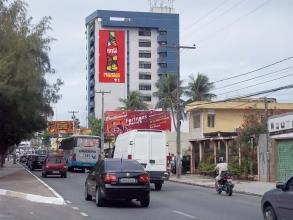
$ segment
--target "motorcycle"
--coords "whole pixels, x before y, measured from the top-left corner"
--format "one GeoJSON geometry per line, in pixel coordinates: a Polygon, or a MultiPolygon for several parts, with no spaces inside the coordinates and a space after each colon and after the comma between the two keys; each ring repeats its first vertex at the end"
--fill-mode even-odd
{"type": "Polygon", "coordinates": [[[221,177],[221,179],[216,183],[215,184],[216,191],[220,194],[223,192],[221,191],[225,191],[228,196],[231,196],[233,192],[234,184],[232,182],[232,175],[230,173],[226,172],[222,172],[221,177]]]}

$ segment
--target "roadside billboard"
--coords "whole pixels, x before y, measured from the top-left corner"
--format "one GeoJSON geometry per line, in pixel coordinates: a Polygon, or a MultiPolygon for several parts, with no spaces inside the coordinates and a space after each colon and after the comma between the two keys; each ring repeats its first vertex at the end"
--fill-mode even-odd
{"type": "Polygon", "coordinates": [[[99,33],[99,82],[106,83],[125,83],[125,35],[124,31],[110,30],[100,30],[99,33]]]}
{"type": "Polygon", "coordinates": [[[49,121],[48,124],[48,132],[50,135],[59,134],[68,134],[73,133],[73,121],[49,121]]]}
{"type": "Polygon", "coordinates": [[[171,119],[169,111],[105,111],[105,135],[108,137],[115,137],[122,133],[135,129],[154,129],[166,131],[171,131],[171,119]]]}

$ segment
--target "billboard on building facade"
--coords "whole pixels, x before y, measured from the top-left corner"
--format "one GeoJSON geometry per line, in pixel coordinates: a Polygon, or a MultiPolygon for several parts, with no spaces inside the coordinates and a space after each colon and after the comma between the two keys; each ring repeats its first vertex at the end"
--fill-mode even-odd
{"type": "Polygon", "coordinates": [[[169,111],[105,111],[105,135],[108,137],[115,137],[122,133],[135,129],[154,129],[166,131],[171,131],[171,119],[169,111]]]}
{"type": "Polygon", "coordinates": [[[48,132],[50,135],[57,134],[68,134],[73,133],[73,121],[49,121],[48,124],[48,132]]]}
{"type": "Polygon", "coordinates": [[[99,33],[99,82],[106,83],[125,83],[125,35],[124,31],[110,30],[100,30],[99,33]]]}

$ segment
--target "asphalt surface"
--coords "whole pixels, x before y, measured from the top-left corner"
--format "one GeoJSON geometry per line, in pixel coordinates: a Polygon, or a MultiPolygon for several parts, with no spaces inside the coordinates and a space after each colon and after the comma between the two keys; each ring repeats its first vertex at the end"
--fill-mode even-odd
{"type": "Polygon", "coordinates": [[[57,177],[41,178],[41,172],[35,171],[34,173],[45,181],[49,185],[55,189],[58,193],[62,195],[73,212],[79,212],[87,215],[84,219],[107,220],[117,219],[121,220],[144,219],[159,220],[163,219],[174,220],[186,220],[190,219],[209,220],[259,220],[263,219],[260,209],[260,198],[258,197],[235,194],[231,197],[224,194],[219,195],[212,189],[186,185],[177,183],[166,182],[163,186],[161,191],[156,191],[152,190],[151,195],[151,202],[149,208],[141,208],[138,202],[134,201],[130,203],[114,202],[109,203],[107,207],[96,207],[94,201],[84,201],[84,184],[87,174],[85,173],[74,173],[68,172],[68,178],[65,179],[57,177]]]}

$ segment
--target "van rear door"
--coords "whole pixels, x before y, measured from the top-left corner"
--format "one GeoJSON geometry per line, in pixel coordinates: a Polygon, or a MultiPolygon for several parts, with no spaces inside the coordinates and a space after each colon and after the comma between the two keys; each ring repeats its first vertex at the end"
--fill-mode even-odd
{"type": "Polygon", "coordinates": [[[149,132],[150,142],[150,155],[148,167],[148,171],[166,171],[166,159],[167,151],[166,153],[167,148],[166,143],[166,139],[164,133],[158,132],[151,132],[150,134],[149,132]]]}
{"type": "Polygon", "coordinates": [[[144,132],[138,132],[134,133],[134,145],[132,151],[132,159],[136,160],[140,163],[141,163],[145,168],[147,164],[149,159],[149,138],[148,133],[144,132]]]}

